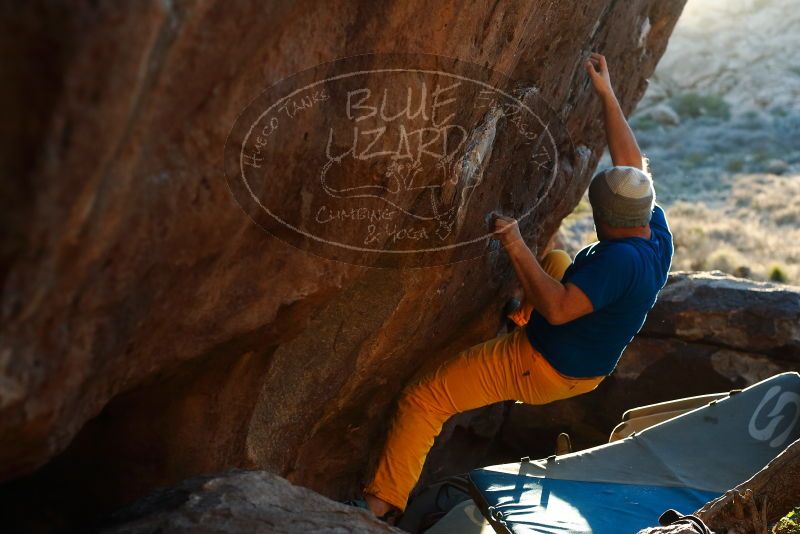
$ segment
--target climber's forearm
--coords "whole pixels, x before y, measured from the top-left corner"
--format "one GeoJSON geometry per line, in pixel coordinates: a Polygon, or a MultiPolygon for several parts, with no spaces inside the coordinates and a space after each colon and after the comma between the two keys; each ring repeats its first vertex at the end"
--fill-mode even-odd
{"type": "Polygon", "coordinates": [[[517,221],[511,217],[495,215],[493,236],[501,241],[510,258],[516,273],[525,292],[526,300],[550,323],[556,325],[565,323],[593,311],[593,305],[581,289],[571,283],[563,284],[545,272],[522,238],[517,221]]]}
{"type": "Polygon", "coordinates": [[[560,324],[567,321],[561,312],[565,309],[563,303],[566,296],[566,290],[564,285],[547,274],[543,269],[527,245],[521,239],[506,247],[507,251],[518,278],[524,290],[526,299],[532,306],[552,324],[560,324]]]}
{"type": "Polygon", "coordinates": [[[613,91],[610,91],[602,96],[603,113],[608,146],[614,165],[623,165],[642,169],[642,155],[638,144],[613,91]]]}

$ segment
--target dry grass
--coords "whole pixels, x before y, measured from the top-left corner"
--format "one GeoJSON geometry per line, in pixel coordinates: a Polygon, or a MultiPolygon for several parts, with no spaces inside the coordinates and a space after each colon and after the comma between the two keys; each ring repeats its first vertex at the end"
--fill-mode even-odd
{"type": "MultiPolygon", "coordinates": [[[[693,201],[681,200],[663,204],[674,236],[675,252],[672,270],[709,270],[718,269],[731,274],[756,280],[772,280],[800,284],[800,175],[740,174],[732,177],[727,198],[721,201],[693,201]]],[[[573,254],[583,245],[596,239],[593,229],[590,207],[585,199],[563,223],[562,232],[566,248],[573,254]]]]}
{"type": "Polygon", "coordinates": [[[727,201],[709,205],[703,202],[679,201],[666,209],[674,233],[676,250],[673,268],[703,270],[717,269],[739,276],[760,280],[779,278],[778,272],[782,272],[785,280],[791,283],[800,283],[800,196],[800,176],[761,175],[738,175],[733,180],[733,186],[727,201]]]}

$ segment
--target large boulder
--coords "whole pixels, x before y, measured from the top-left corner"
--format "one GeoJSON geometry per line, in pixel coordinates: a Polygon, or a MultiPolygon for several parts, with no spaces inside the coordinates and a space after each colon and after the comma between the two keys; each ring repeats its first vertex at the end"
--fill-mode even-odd
{"type": "Polygon", "coordinates": [[[381,533],[398,533],[402,532],[377,519],[369,512],[332,501],[308,489],[292,485],[284,479],[264,471],[242,471],[234,470],[222,474],[201,476],[186,480],[173,487],[159,490],[115,513],[100,523],[96,530],[107,534],[188,533],[223,533],[238,534],[242,533],[287,534],[298,532],[324,534],[334,534],[346,532],[381,533]]]}
{"type": "MultiPolygon", "coordinates": [[[[536,96],[553,109],[554,145],[565,148],[557,159],[559,173],[546,176],[512,158],[525,153],[497,152],[494,170],[470,201],[471,220],[458,220],[464,232],[474,231],[492,209],[518,216],[529,206],[537,206],[521,227],[533,250],[540,251],[583,193],[605,143],[600,107],[581,64],[591,49],[602,49],[609,59],[614,85],[626,114],[642,96],[686,0],[567,2],[499,2],[465,6],[456,11],[443,2],[298,1],[232,2],[223,1],[118,3],[81,0],[66,7],[42,1],[4,9],[1,45],[7,57],[28,49],[40,59],[44,80],[29,72],[30,61],[3,61],[3,113],[23,123],[19,136],[3,130],[3,167],[13,171],[0,207],[3,219],[0,357],[0,480],[36,474],[7,484],[0,494],[4,507],[22,516],[58,508],[63,516],[88,516],[192,475],[232,467],[263,467],[333,497],[356,491],[380,449],[396,395],[413,374],[497,333],[500,309],[514,282],[513,268],[494,244],[472,259],[421,269],[374,269],[367,254],[346,263],[310,254],[260,230],[236,203],[223,176],[225,141],[240,111],[267,87],[315,64],[369,52],[426,53],[488,67],[518,80],[522,94],[536,96]]],[[[302,151],[283,154],[283,171],[273,183],[276,203],[296,207],[306,200],[302,151]]],[[[511,122],[481,123],[478,116],[467,133],[478,142],[504,134],[511,122]]]]}
{"type": "Polygon", "coordinates": [[[678,272],[671,275],[668,285],[659,294],[657,305],[650,313],[641,333],[641,337],[666,338],[675,338],[686,342],[710,345],[746,352],[768,355],[775,359],[800,363],[800,292],[796,287],[779,284],[750,281],[715,272],[678,272]]]}

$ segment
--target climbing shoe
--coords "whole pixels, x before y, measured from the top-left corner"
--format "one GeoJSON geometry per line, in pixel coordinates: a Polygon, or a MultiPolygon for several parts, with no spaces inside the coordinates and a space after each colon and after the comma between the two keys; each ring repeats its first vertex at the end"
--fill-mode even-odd
{"type": "Polygon", "coordinates": [[[661,526],[680,525],[687,525],[691,526],[693,530],[699,534],[713,534],[709,527],[699,518],[694,515],[683,515],[673,509],[668,509],[659,517],[659,523],[661,526]]]}
{"type": "Polygon", "coordinates": [[[555,454],[559,456],[562,455],[568,454],[572,452],[572,446],[570,436],[566,433],[561,433],[557,436],[556,443],[556,447],[555,454]]]}

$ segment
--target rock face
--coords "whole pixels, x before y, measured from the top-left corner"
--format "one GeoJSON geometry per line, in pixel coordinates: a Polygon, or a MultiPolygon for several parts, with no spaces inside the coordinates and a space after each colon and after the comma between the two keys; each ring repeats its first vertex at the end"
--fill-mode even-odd
{"type": "Polygon", "coordinates": [[[709,273],[672,273],[668,284],[659,296],[658,304],[650,313],[642,334],[647,337],[674,337],[686,342],[717,346],[723,348],[761,354],[789,362],[800,363],[800,294],[796,287],[776,284],[754,282],[729,276],[717,271],[709,273]]]}
{"type": "MultiPolygon", "coordinates": [[[[412,374],[496,333],[499,311],[514,279],[510,264],[494,247],[476,259],[424,269],[378,269],[328,260],[303,252],[261,231],[236,205],[222,176],[225,139],[239,112],[264,88],[303,69],[333,59],[368,52],[420,52],[460,58],[504,72],[549,103],[567,128],[557,143],[576,147],[564,154],[559,175],[536,190],[550,192],[540,199],[535,192],[508,200],[504,186],[541,178],[522,165],[505,168],[472,201],[471,209],[482,214],[498,208],[511,215],[539,202],[522,230],[532,247],[540,252],[587,185],[604,143],[599,103],[581,66],[587,51],[600,48],[608,57],[615,88],[627,114],[641,97],[685,1],[505,2],[454,9],[441,2],[227,2],[220,0],[189,2],[99,3],[86,0],[58,10],[46,2],[31,2],[2,17],[12,37],[1,42],[12,56],[20,46],[40,53],[51,91],[26,91],[26,83],[36,81],[23,62],[3,62],[8,114],[24,123],[25,133],[4,146],[3,162],[14,173],[0,210],[4,215],[0,353],[0,479],[9,480],[40,471],[4,486],[1,500],[15,515],[42,515],[51,507],[55,517],[91,515],[186,477],[231,467],[263,467],[333,497],[355,491],[380,449],[394,398],[412,374]],[[42,43],[52,43],[57,53],[41,52],[42,43]],[[30,117],[18,110],[26,107],[36,110],[30,117]]],[[[287,203],[297,202],[299,186],[290,173],[276,184],[276,194],[287,203]]],[[[288,155],[286,169],[302,168],[303,157],[288,155]]]]}
{"type": "Polygon", "coordinates": [[[495,441],[495,452],[486,458],[523,456],[542,457],[553,454],[555,439],[559,432],[569,432],[576,450],[606,442],[611,429],[619,422],[624,411],[637,406],[689,396],[726,391],[747,386],[778,373],[800,370],[800,288],[780,284],[762,283],[732,277],[719,272],[677,272],[671,274],[641,332],[627,348],[613,374],[594,391],[583,396],[540,407],[513,403],[495,441]]]}
{"type": "Polygon", "coordinates": [[[292,485],[278,476],[262,471],[234,471],[223,474],[197,477],[185,481],[174,487],[160,490],[114,514],[96,530],[110,534],[127,534],[160,532],[169,533],[227,533],[236,534],[244,532],[277,534],[303,532],[325,534],[348,532],[381,533],[402,532],[377,519],[366,511],[334,502],[307,489],[292,485]]]}

